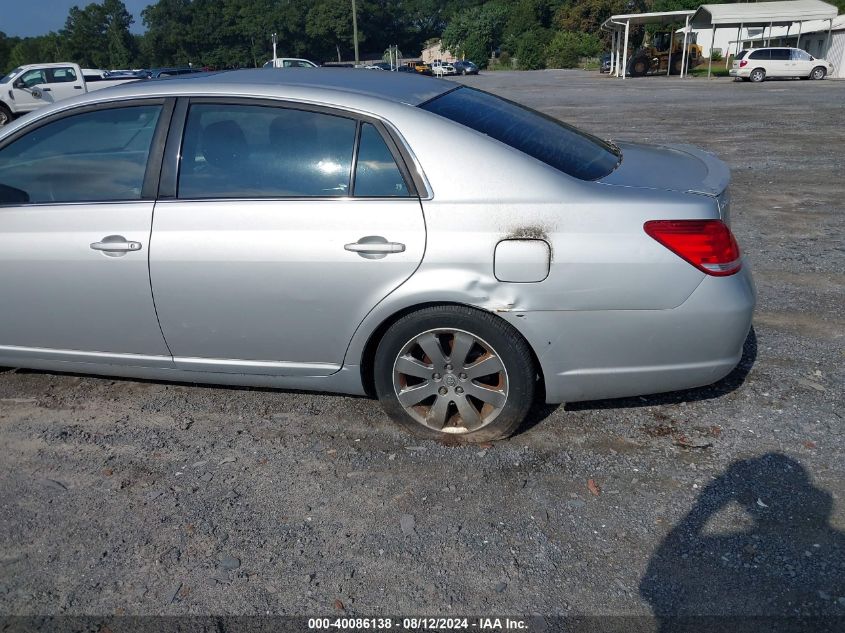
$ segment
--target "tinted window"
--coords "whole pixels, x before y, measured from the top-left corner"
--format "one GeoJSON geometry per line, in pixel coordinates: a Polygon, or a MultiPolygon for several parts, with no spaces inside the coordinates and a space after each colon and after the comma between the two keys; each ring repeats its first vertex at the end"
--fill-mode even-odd
{"type": "Polygon", "coordinates": [[[737,54],[735,58],[736,60],[740,60],[744,58],[748,52],[749,51],[743,50],[737,54]]]}
{"type": "Polygon", "coordinates": [[[790,49],[771,49],[771,59],[777,61],[781,61],[790,60],[790,49]]]}
{"type": "Polygon", "coordinates": [[[52,77],[51,80],[52,83],[70,82],[76,81],[77,77],[75,71],[71,68],[54,68],[51,72],[52,77]]]}
{"type": "Polygon", "coordinates": [[[765,49],[759,50],[752,51],[748,57],[748,59],[767,60],[771,58],[769,49],[765,49]]]}
{"type": "Polygon", "coordinates": [[[596,180],[612,172],[620,160],[620,155],[611,145],[562,122],[520,105],[478,90],[462,87],[440,96],[422,105],[422,108],[473,129],[511,146],[571,176],[585,180],[596,180]]]}
{"type": "Polygon", "coordinates": [[[389,149],[381,135],[373,125],[366,123],[362,125],[354,186],[354,195],[368,197],[405,197],[409,195],[407,187],[400,171],[389,149]]]}
{"type": "Polygon", "coordinates": [[[356,124],[354,120],[326,114],[274,107],[213,104],[191,105],[184,135],[178,190],[179,198],[198,198],[344,196],[348,194],[356,124]]]}
{"type": "Polygon", "coordinates": [[[808,53],[802,50],[796,49],[792,49],[792,60],[801,61],[810,61],[811,57],[808,53]]]}
{"type": "Polygon", "coordinates": [[[0,150],[0,203],[31,202],[35,203],[122,200],[140,200],[149,150],[162,106],[155,105],[109,109],[68,116],[34,130],[0,150]]]}

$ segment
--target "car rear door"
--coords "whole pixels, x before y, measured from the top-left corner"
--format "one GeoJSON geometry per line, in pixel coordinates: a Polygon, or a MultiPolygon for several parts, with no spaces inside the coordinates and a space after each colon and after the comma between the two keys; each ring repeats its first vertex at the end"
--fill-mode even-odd
{"type": "Polygon", "coordinates": [[[172,365],[156,318],[149,279],[147,258],[158,167],[160,160],[170,109],[164,99],[73,109],[22,129],[0,142],[0,362],[25,365],[31,359],[115,364],[172,365]]]}
{"type": "Polygon", "coordinates": [[[155,301],[162,329],[177,366],[184,369],[279,375],[327,375],[338,370],[355,329],[376,304],[411,275],[423,258],[425,231],[420,201],[401,154],[381,123],[332,110],[251,99],[194,99],[181,102],[178,109],[185,122],[181,138],[174,127],[168,143],[160,200],[156,203],[150,266],[155,301]]]}
{"type": "Polygon", "coordinates": [[[48,84],[43,89],[45,101],[53,102],[72,97],[83,93],[83,81],[82,77],[78,76],[77,72],[73,67],[67,66],[65,67],[54,67],[49,69],[48,74],[48,84]]]}
{"type": "Polygon", "coordinates": [[[793,76],[792,63],[789,49],[781,48],[770,49],[770,57],[771,61],[768,64],[769,69],[766,74],[775,77],[786,77],[793,76]]]}

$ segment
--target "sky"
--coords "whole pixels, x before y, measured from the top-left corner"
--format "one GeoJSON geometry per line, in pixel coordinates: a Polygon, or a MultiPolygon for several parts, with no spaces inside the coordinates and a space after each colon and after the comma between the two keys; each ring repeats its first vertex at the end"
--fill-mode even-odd
{"type": "MultiPolygon", "coordinates": [[[[42,35],[52,31],[56,31],[64,26],[70,8],[75,5],[83,7],[90,3],[94,0],[17,0],[0,0],[0,30],[10,36],[29,36],[42,35]]],[[[143,31],[140,13],[143,8],[152,3],[152,0],[123,0],[128,10],[133,16],[135,21],[130,29],[134,32],[139,33],[143,31]]]]}

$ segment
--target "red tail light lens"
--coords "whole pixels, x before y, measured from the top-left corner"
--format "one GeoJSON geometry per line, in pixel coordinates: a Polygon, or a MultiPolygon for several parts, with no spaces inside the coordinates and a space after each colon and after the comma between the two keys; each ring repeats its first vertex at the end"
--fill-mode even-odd
{"type": "Polygon", "coordinates": [[[715,276],[727,276],[735,273],[741,269],[741,258],[738,245],[729,228],[721,220],[668,220],[666,221],[649,221],[644,224],[644,230],[651,237],[677,255],[705,273],[715,276]]]}
{"type": "Polygon", "coordinates": [[[743,68],[744,67],[748,64],[748,61],[746,60],[741,60],[739,63],[739,67],[743,68]]]}

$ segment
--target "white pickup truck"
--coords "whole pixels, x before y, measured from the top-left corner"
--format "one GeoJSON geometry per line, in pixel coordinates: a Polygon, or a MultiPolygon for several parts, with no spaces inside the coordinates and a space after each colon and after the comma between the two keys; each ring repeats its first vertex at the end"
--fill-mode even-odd
{"type": "Polygon", "coordinates": [[[75,63],[47,63],[21,66],[15,69],[0,79],[0,126],[4,125],[16,117],[63,99],[95,90],[137,80],[137,77],[126,77],[111,80],[100,71],[85,72],[75,63]]]}

